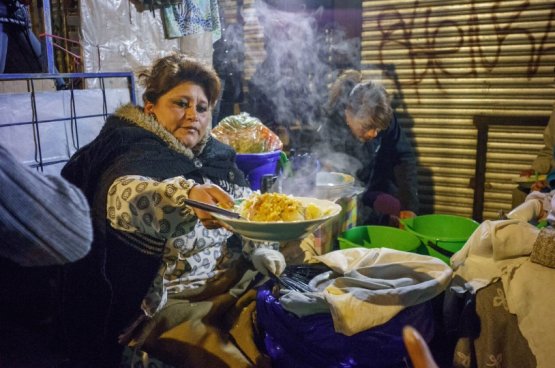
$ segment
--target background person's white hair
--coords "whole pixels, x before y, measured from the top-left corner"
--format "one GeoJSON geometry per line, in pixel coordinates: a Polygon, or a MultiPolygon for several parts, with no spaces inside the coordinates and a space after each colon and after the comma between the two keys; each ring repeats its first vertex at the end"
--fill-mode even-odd
{"type": "Polygon", "coordinates": [[[369,129],[376,128],[383,130],[388,129],[392,116],[393,112],[390,104],[391,100],[389,95],[381,83],[373,80],[367,81],[363,81],[361,72],[353,69],[349,69],[342,72],[330,88],[330,92],[328,100],[328,108],[331,110],[344,111],[348,109],[352,112],[354,116],[364,122],[364,128],[369,129]]]}

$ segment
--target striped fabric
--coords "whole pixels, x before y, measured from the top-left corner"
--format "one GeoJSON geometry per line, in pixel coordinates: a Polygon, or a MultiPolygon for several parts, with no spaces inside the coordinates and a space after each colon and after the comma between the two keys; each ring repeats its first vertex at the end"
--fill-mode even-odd
{"type": "Polygon", "coordinates": [[[81,258],[89,252],[93,237],[89,208],[83,193],[60,177],[43,175],[24,166],[12,155],[4,147],[0,146],[0,255],[24,266],[39,266],[61,264],[74,261],[81,258]]]}

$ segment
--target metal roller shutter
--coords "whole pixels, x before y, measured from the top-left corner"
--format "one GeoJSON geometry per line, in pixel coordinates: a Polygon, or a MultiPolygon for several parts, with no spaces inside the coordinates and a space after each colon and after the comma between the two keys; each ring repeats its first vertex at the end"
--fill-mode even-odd
{"type": "MultiPolygon", "coordinates": [[[[555,50],[555,3],[551,1],[458,1],[378,0],[363,2],[362,67],[366,77],[381,77],[394,96],[397,114],[412,138],[419,158],[419,185],[423,212],[448,213],[471,217],[474,201],[474,190],[471,183],[476,167],[477,130],[472,121],[475,115],[525,116],[548,117],[555,99],[554,76],[555,50]]],[[[511,193],[515,185],[512,180],[520,171],[529,167],[537,152],[543,145],[542,126],[490,126],[488,137],[484,189],[483,218],[495,218],[500,209],[507,210],[511,209],[511,193]]]]}

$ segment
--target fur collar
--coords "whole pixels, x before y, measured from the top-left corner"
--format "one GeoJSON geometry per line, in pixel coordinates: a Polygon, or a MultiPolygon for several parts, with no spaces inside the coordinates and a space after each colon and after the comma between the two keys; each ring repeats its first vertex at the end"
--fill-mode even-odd
{"type": "Polygon", "coordinates": [[[187,147],[180,142],[169,132],[158,123],[155,118],[144,113],[141,107],[130,104],[126,104],[119,107],[114,113],[115,116],[128,122],[144,129],[154,134],[167,143],[170,148],[186,156],[191,159],[200,154],[203,150],[210,136],[210,131],[208,128],[205,135],[197,145],[191,149],[187,147]]]}

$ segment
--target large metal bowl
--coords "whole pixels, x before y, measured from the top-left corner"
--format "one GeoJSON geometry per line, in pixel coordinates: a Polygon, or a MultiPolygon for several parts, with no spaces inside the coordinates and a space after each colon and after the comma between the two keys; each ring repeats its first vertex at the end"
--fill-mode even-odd
{"type": "Polygon", "coordinates": [[[323,199],[334,200],[343,197],[347,194],[351,195],[351,191],[355,181],[353,176],[346,174],[335,172],[318,172],[316,176],[316,196],[323,199]]]}

